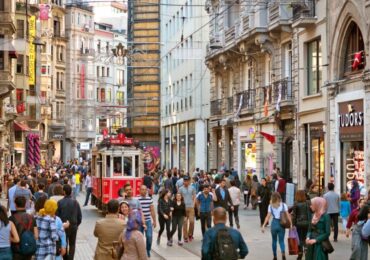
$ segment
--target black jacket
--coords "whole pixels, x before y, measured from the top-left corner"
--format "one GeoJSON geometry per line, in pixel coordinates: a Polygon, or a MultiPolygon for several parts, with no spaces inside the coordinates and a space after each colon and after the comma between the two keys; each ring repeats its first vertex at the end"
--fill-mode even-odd
{"type": "Polygon", "coordinates": [[[82,218],[81,209],[79,203],[69,195],[58,201],[58,208],[56,214],[59,218],[60,217],[63,222],[69,221],[71,227],[77,227],[81,224],[82,218]]]}
{"type": "Polygon", "coordinates": [[[218,187],[215,191],[217,199],[217,201],[214,201],[214,207],[222,207],[227,210],[228,210],[229,206],[233,206],[231,198],[229,192],[226,187],[224,188],[225,192],[225,197],[223,200],[221,194],[220,187],[218,187]]]}

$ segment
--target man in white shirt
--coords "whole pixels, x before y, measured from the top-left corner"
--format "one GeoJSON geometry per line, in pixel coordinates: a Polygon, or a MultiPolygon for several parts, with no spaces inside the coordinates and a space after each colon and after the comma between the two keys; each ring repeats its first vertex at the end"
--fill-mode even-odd
{"type": "Polygon", "coordinates": [[[89,171],[86,176],[85,181],[86,193],[86,197],[84,205],[83,205],[84,207],[87,206],[90,198],[90,196],[92,192],[92,185],[91,172],[89,171]]]}
{"type": "Polygon", "coordinates": [[[16,177],[15,179],[14,177],[14,184],[8,191],[8,200],[9,208],[11,212],[12,216],[15,212],[16,214],[16,206],[14,201],[15,197],[14,198],[15,192],[16,190],[19,185],[20,181],[20,179],[16,177]]]}
{"type": "Polygon", "coordinates": [[[233,227],[233,217],[234,215],[236,225],[239,230],[240,228],[238,212],[239,207],[240,203],[241,192],[239,188],[237,187],[236,186],[236,182],[235,180],[231,180],[230,182],[231,186],[228,190],[234,207],[233,211],[229,206],[229,211],[228,209],[229,215],[229,219],[230,227],[233,227]]]}

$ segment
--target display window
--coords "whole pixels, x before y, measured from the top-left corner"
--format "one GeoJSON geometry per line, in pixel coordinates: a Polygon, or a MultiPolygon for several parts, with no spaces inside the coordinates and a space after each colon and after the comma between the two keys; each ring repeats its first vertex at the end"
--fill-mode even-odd
{"type": "Polygon", "coordinates": [[[243,142],[241,146],[242,152],[242,169],[245,174],[254,174],[256,171],[257,162],[256,161],[257,154],[256,147],[256,142],[243,142]]]}
{"type": "Polygon", "coordinates": [[[358,182],[361,190],[364,186],[365,182],[365,173],[364,150],[364,141],[353,141],[349,142],[341,142],[342,160],[342,173],[341,175],[342,181],[341,180],[342,185],[341,190],[343,192],[348,191],[352,188],[351,185],[352,180],[356,179],[358,182]]]}

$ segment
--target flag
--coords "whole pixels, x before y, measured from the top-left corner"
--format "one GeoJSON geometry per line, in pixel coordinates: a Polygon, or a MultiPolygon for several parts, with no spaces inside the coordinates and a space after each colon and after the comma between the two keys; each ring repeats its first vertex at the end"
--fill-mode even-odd
{"type": "Polygon", "coordinates": [[[23,102],[18,104],[17,103],[16,109],[18,114],[25,112],[25,103],[23,102]]]}
{"type": "Polygon", "coordinates": [[[273,135],[271,135],[267,133],[260,131],[259,133],[265,138],[272,144],[276,143],[275,142],[275,136],[273,135]]]}
{"type": "Polygon", "coordinates": [[[360,52],[356,52],[354,55],[354,59],[352,65],[352,69],[354,70],[358,69],[358,67],[362,62],[362,52],[364,51],[358,51],[360,52]]]}
{"type": "Polygon", "coordinates": [[[267,117],[268,115],[268,108],[269,92],[269,88],[267,87],[265,87],[265,96],[264,111],[264,116],[267,117]]]}
{"type": "Polygon", "coordinates": [[[106,138],[108,135],[108,130],[109,129],[105,128],[102,130],[103,137],[106,138]]]}
{"type": "Polygon", "coordinates": [[[240,113],[242,108],[243,102],[243,95],[245,94],[241,94],[240,96],[238,108],[236,115],[236,118],[239,118],[240,113]]]}
{"type": "Polygon", "coordinates": [[[280,106],[282,94],[282,85],[283,84],[279,83],[278,88],[278,99],[276,105],[276,111],[279,112],[280,112],[280,106]]]}

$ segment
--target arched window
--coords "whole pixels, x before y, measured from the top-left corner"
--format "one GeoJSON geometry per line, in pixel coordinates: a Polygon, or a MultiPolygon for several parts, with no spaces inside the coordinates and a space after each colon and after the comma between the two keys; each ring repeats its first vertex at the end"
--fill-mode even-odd
{"type": "Polygon", "coordinates": [[[343,67],[344,76],[361,71],[365,68],[365,61],[364,42],[362,34],[359,28],[355,22],[351,22],[347,30],[347,33],[344,44],[344,69],[343,67]]]}

